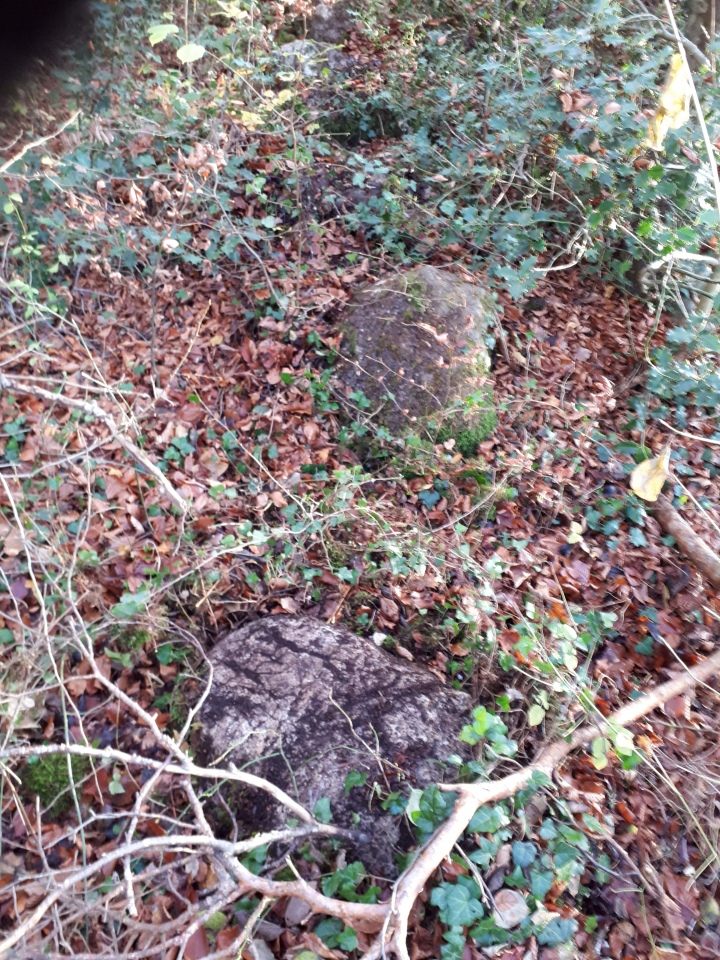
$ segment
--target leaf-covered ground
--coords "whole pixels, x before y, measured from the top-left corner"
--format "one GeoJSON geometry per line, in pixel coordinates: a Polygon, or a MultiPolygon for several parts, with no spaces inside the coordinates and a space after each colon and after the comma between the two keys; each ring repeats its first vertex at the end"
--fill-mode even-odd
{"type": "MultiPolygon", "coordinates": [[[[152,755],[158,745],[122,702],[111,701],[72,650],[72,625],[81,618],[107,676],[172,732],[199,688],[190,637],[203,642],[250,617],[303,612],[363,633],[499,711],[519,745],[520,762],[583,715],[573,689],[575,675],[597,683],[596,707],[605,714],[714,649],[720,603],[628,488],[634,463],[671,442],[675,490],[690,521],[712,547],[720,547],[717,424],[691,414],[682,435],[646,410],[656,404],[643,389],[647,359],[671,321],[579,268],[546,274],[530,297],[516,301],[503,292],[493,362],[500,426],[469,462],[448,446],[403,447],[375,431],[370,411],[355,408],[331,377],[344,307],[356,287],[396,266],[340,216],[324,219],[322,232],[309,229],[314,188],[347,190],[347,154],[334,147],[306,174],[303,216],[272,240],[246,244],[238,260],[202,260],[222,226],[207,194],[188,227],[198,266],[173,258],[171,244],[151,271],[122,270],[100,254],[48,287],[67,307],[43,317],[4,292],[0,371],[25,389],[1,391],[0,605],[6,733],[29,745],[66,739],[152,755]],[[185,518],[97,419],[32,392],[35,386],[102,407],[162,470],[190,507],[185,518]]],[[[634,752],[579,755],[560,771],[552,795],[523,808],[484,876],[491,894],[511,876],[554,847],[553,817],[583,864],[583,874],[550,873],[532,891],[553,917],[576,920],[573,948],[531,939],[504,947],[465,944],[469,957],[713,957],[717,955],[717,692],[709,686],[669,704],[635,729],[634,752]],[[523,862],[512,840],[534,847],[523,862]]],[[[3,796],[3,845],[0,860],[0,926],[6,932],[28,915],[46,892],[42,874],[62,869],[110,851],[144,782],[119,764],[73,770],[80,787],[60,805],[28,773],[3,796]],[[73,834],[79,812],[103,810],[73,834]]],[[[93,193],[65,190],[47,198],[47,212],[68,203],[90,235],[148,225],[162,239],[191,184],[210,183],[219,165],[253,145],[252,173],[267,179],[260,199],[239,183],[232,200],[238,216],[263,218],[269,206],[293,208],[299,194],[288,186],[288,140],[246,130],[220,147],[189,146],[169,177],[105,178],[93,193]]],[[[169,925],[216,882],[200,859],[194,872],[141,901],[138,923],[169,925]]],[[[161,139],[142,131],[118,141],[124,117],[112,110],[84,135],[131,160],[165,153],[161,139]]],[[[333,959],[346,943],[294,927],[270,940],[277,958],[308,948],[333,959]]],[[[437,956],[444,938],[435,910],[427,904],[413,916],[412,960],[437,956]]],[[[79,908],[57,950],[95,956],[110,949],[105,929],[84,929],[79,908]]],[[[217,929],[200,928],[186,956],[205,957],[230,945],[244,921],[229,914],[217,929]]],[[[140,826],[161,836],[185,799],[168,778],[158,781],[157,819],[140,826]]],[[[428,260],[470,279],[462,247],[429,243],[428,260]]],[[[382,137],[357,146],[355,155],[393,166],[397,143],[382,137]]],[[[310,881],[343,867],[314,850],[297,866],[310,881]]],[[[357,32],[348,47],[359,57],[377,51],[357,32]]],[[[471,874],[460,858],[439,880],[471,874]]],[[[42,95],[32,105],[42,126],[42,95]]],[[[68,138],[55,154],[78,147],[68,138]]]]}

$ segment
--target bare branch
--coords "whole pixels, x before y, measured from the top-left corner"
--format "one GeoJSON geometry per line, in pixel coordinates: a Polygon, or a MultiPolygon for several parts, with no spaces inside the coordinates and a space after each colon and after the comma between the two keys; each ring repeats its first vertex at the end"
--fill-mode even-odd
{"type": "Polygon", "coordinates": [[[720,587],[720,558],[693,529],[672,505],[671,501],[665,495],[660,495],[654,508],[653,513],[666,533],[674,537],[680,550],[715,587],[720,587]]]}
{"type": "Polygon", "coordinates": [[[408,923],[412,907],[430,877],[445,858],[449,856],[457,840],[467,827],[477,809],[484,804],[508,798],[527,785],[537,772],[550,776],[555,771],[567,755],[598,737],[610,726],[617,728],[628,725],[690,688],[696,683],[708,679],[720,671],[720,650],[713,656],[674,679],[653,689],[644,696],[620,709],[601,724],[583,727],[575,733],[569,741],[560,740],[541,750],[535,761],[527,767],[497,782],[448,785],[441,785],[440,789],[457,792],[458,798],[452,814],[438,829],[397,883],[391,905],[391,915],[384,937],[380,937],[366,954],[364,960],[371,960],[391,950],[402,960],[409,960],[407,945],[408,923]]]}
{"type": "Polygon", "coordinates": [[[13,165],[24,157],[26,153],[38,146],[50,141],[58,136],[79,117],[82,111],[78,109],[69,117],[52,133],[35,140],[28,143],[17,153],[11,157],[0,166],[0,175],[5,175],[13,165]]]}

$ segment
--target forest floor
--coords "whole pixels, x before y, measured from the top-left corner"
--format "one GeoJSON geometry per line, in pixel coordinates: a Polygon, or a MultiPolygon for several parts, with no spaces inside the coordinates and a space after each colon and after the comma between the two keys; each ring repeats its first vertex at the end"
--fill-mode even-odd
{"type": "MultiPolygon", "coordinates": [[[[596,705],[606,714],[715,649],[720,601],[662,533],[650,509],[629,492],[628,477],[638,454],[673,445],[676,495],[694,497],[684,514],[712,547],[720,549],[720,471],[706,444],[715,427],[691,418],[682,436],[659,419],[638,427],[647,358],[672,320],[577,267],[547,274],[529,298],[516,302],[500,291],[500,327],[492,362],[500,424],[471,463],[442,445],[399,462],[396,445],[382,439],[349,440],[346,399],[330,376],[345,306],[359,285],[398,267],[339,218],[266,256],[194,269],[167,259],[148,277],[89,263],[61,288],[68,305],[63,323],[6,311],[0,332],[0,370],[22,388],[0,395],[2,474],[0,633],[7,686],[19,695],[13,729],[30,745],[68,737],[132,752],[154,750],[152,739],[125,704],[109,701],[78,655],[62,662],[74,718],[52,692],[50,660],[39,642],[23,660],[24,634],[65,629],[69,604],[94,633],[97,662],[119,688],[151,713],[163,731],[176,729],[199,681],[184,637],[211,639],[250,618],[302,613],[372,636],[381,633],[388,648],[472,693],[477,702],[502,704],[523,763],[557,730],[567,700],[537,682],[530,668],[540,645],[550,650],[569,624],[591,637],[587,670],[598,686],[596,705]],[[88,406],[96,402],[133,437],[189,506],[185,517],[88,406]],[[262,308],[278,291],[291,301],[284,315],[262,308]],[[527,703],[541,707],[540,722],[527,725],[527,703]],[[491,576],[492,596],[480,595],[477,584],[491,576]],[[41,393],[61,389],[69,405],[41,393]]],[[[567,809],[592,815],[606,829],[592,836],[581,886],[556,882],[545,898],[550,910],[581,921],[570,957],[716,957],[720,941],[711,926],[719,872],[717,791],[720,761],[716,690],[709,686],[670,703],[633,729],[642,764],[626,771],[616,758],[601,770],[589,754],[576,756],[559,771],[556,788],[567,809]]],[[[67,837],[80,807],[59,805],[38,815],[31,797],[11,791],[3,797],[3,847],[0,859],[0,925],[7,932],[38,904],[45,887],[15,891],[12,879],[76,863],[77,847],[67,837]]],[[[81,804],[97,803],[109,820],[85,825],[83,856],[93,859],[114,848],[113,817],[126,817],[143,785],[131,770],[99,768],[77,788],[81,804]]],[[[277,174],[285,144],[267,138],[257,167],[281,196],[285,186],[277,174]]],[[[438,955],[443,932],[416,918],[412,960],[438,955]]],[[[237,924],[202,932],[191,956],[210,956],[237,935],[237,924]]],[[[462,249],[437,247],[427,260],[469,278],[462,249]]],[[[337,956],[316,938],[286,931],[276,945],[284,957],[302,946],[337,956]]],[[[128,217],[142,218],[144,204],[110,183],[128,217]]],[[[496,949],[501,960],[537,955],[537,943],[496,949]]],[[[332,154],[323,161],[323,177],[340,182],[344,160],[332,154]]],[[[392,142],[380,138],[356,149],[381,161],[392,142]]],[[[93,932],[69,937],[76,954],[94,953],[93,932]]],[[[180,912],[178,898],[168,891],[161,909],[167,919],[180,912]]],[[[201,868],[190,882],[200,896],[210,881],[201,868]]],[[[149,147],[135,138],[125,146],[133,156],[149,147]]],[[[312,878],[325,869],[311,861],[300,867],[312,878]]],[[[541,957],[560,956],[561,948],[545,946],[541,957]]],[[[239,212],[253,202],[237,194],[239,212]]],[[[197,245],[209,224],[195,227],[197,245]]]]}

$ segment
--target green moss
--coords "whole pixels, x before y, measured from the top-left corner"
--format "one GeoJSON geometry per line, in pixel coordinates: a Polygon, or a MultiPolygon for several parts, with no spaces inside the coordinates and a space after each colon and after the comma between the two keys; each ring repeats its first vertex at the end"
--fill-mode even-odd
{"type": "Polygon", "coordinates": [[[466,459],[470,459],[476,456],[479,444],[488,439],[494,431],[497,425],[497,415],[494,405],[494,396],[491,388],[487,385],[482,392],[481,397],[473,401],[465,414],[455,416],[450,422],[446,422],[438,431],[436,442],[443,443],[450,439],[455,439],[456,443],[455,448],[466,459]]]}
{"type": "Polygon", "coordinates": [[[479,487],[487,487],[491,485],[491,480],[487,466],[484,461],[479,460],[474,463],[471,463],[460,472],[459,478],[463,480],[473,480],[477,483],[479,487]]]}
{"type": "Polygon", "coordinates": [[[204,922],[204,927],[215,933],[216,933],[223,929],[227,924],[227,918],[221,911],[217,911],[209,916],[204,922]]]}
{"type": "Polygon", "coordinates": [[[338,567],[343,566],[347,563],[348,559],[354,555],[354,548],[349,545],[330,540],[326,544],[327,555],[334,566],[338,567]]]}
{"type": "Polygon", "coordinates": [[[149,631],[140,629],[122,631],[117,637],[116,644],[120,651],[131,653],[137,653],[145,647],[151,640],[152,636],[149,631]]]}
{"type": "MultiPolygon", "coordinates": [[[[67,756],[61,753],[29,758],[22,775],[22,783],[25,790],[39,798],[42,805],[53,816],[66,812],[70,807],[72,799],[69,789],[71,785],[67,756]]],[[[77,784],[85,778],[91,769],[87,758],[71,756],[72,783],[77,784]]]]}
{"type": "Polygon", "coordinates": [[[458,432],[456,445],[459,452],[467,459],[476,455],[479,445],[491,436],[497,425],[497,415],[494,410],[488,409],[481,416],[477,424],[468,429],[458,432]]]}
{"type": "Polygon", "coordinates": [[[372,604],[377,600],[376,594],[360,589],[353,592],[352,598],[354,607],[372,604]]]}

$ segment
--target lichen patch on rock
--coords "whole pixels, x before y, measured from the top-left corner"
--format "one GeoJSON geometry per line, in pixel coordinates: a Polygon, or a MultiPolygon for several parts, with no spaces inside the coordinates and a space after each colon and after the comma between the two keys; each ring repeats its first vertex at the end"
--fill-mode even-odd
{"type": "MultiPolygon", "coordinates": [[[[362,637],[308,618],[279,616],[260,620],[228,635],[211,652],[215,681],[202,713],[202,751],[213,758],[225,754],[239,766],[273,781],[311,810],[322,797],[328,799],[335,824],[356,829],[357,851],[367,868],[386,876],[395,871],[394,853],[400,846],[400,822],[381,808],[380,802],[391,788],[407,795],[412,787],[422,788],[444,778],[443,761],[450,755],[468,751],[458,738],[470,705],[469,695],[451,690],[422,668],[401,662],[362,637]],[[346,779],[353,770],[367,776],[363,785],[346,790],[346,779]]],[[[258,790],[249,801],[253,830],[284,823],[285,813],[258,790]]]]}

